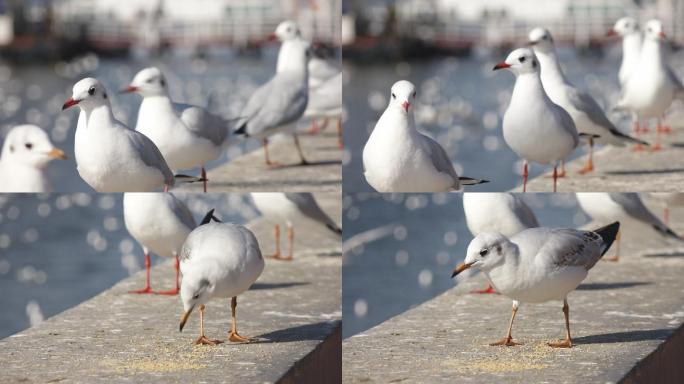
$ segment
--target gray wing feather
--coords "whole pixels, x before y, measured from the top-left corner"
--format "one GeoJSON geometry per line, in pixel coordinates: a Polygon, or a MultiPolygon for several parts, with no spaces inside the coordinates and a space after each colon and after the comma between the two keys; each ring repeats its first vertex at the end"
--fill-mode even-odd
{"type": "Polygon", "coordinates": [[[557,114],[561,121],[560,120],[561,125],[565,131],[573,137],[574,141],[575,148],[579,143],[579,138],[577,129],[572,118],[566,110],[558,105],[554,104],[557,114]]]}
{"type": "Polygon", "coordinates": [[[433,139],[426,135],[419,133],[424,139],[423,142],[427,145],[427,149],[431,157],[432,162],[435,167],[439,172],[446,173],[454,179],[454,186],[458,183],[459,178],[454,168],[452,163],[443,147],[433,139]]]}
{"type": "Polygon", "coordinates": [[[592,96],[585,92],[581,92],[575,88],[571,88],[568,93],[570,101],[575,108],[584,112],[594,124],[605,128],[614,133],[617,130],[613,123],[608,119],[603,110],[598,103],[592,96]]]}
{"type": "Polygon", "coordinates": [[[222,145],[228,135],[228,123],[222,118],[212,114],[200,107],[184,104],[174,103],[174,108],[180,112],[180,118],[188,128],[191,131],[197,136],[208,140],[218,146],[222,145]]]}
{"type": "Polygon", "coordinates": [[[553,264],[560,267],[569,266],[583,267],[587,270],[591,269],[601,257],[601,246],[604,240],[597,233],[572,229],[556,229],[551,231],[551,235],[546,243],[540,248],[540,253],[547,252],[553,256],[553,264]]]}
{"type": "Polygon", "coordinates": [[[609,197],[616,203],[623,207],[626,213],[631,217],[637,220],[653,225],[664,226],[664,225],[643,203],[637,193],[609,193],[609,197]]]}
{"type": "Polygon", "coordinates": [[[533,211],[530,208],[521,198],[516,195],[510,194],[513,198],[513,210],[521,222],[525,227],[530,228],[539,227],[539,223],[537,218],[533,211]]]}
{"type": "Polygon", "coordinates": [[[194,229],[197,225],[195,220],[191,212],[185,204],[180,200],[176,197],[171,194],[169,195],[172,196],[173,204],[172,209],[178,218],[183,224],[189,228],[194,229]]]}
{"type": "Polygon", "coordinates": [[[332,230],[339,233],[339,228],[335,222],[322,210],[311,193],[285,193],[285,197],[296,205],[299,211],[306,216],[316,221],[325,225],[332,230]]]}
{"type": "Polygon", "coordinates": [[[142,162],[151,167],[157,168],[163,175],[165,184],[169,186],[174,186],[174,176],[163,156],[156,145],[145,135],[137,131],[129,129],[125,129],[126,134],[129,136],[132,144],[140,154],[142,162]]]}
{"type": "Polygon", "coordinates": [[[246,130],[248,134],[253,135],[277,128],[296,122],[305,112],[308,102],[308,90],[297,77],[285,73],[275,75],[271,80],[255,91],[240,115],[245,117],[247,126],[246,130]]]}

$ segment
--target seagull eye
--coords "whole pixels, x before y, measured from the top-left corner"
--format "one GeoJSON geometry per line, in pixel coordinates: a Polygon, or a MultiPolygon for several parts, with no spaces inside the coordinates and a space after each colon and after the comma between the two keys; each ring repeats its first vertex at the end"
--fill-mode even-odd
{"type": "Polygon", "coordinates": [[[93,95],[95,94],[95,87],[90,87],[88,91],[88,94],[92,96],[93,95]]]}
{"type": "Polygon", "coordinates": [[[160,79],[160,83],[163,88],[165,85],[165,81],[164,79],[160,79]]]}
{"type": "Polygon", "coordinates": [[[153,83],[153,80],[155,79],[150,78],[146,80],[146,83],[153,83]]]}
{"type": "Polygon", "coordinates": [[[479,252],[479,253],[481,257],[485,257],[488,253],[489,251],[488,249],[484,249],[479,252]]]}
{"type": "Polygon", "coordinates": [[[396,96],[393,92],[391,95],[393,99],[396,99],[396,96]]]}
{"type": "Polygon", "coordinates": [[[518,58],[520,59],[518,59],[520,63],[524,63],[526,59],[526,57],[522,56],[520,57],[518,58]]]}
{"type": "Polygon", "coordinates": [[[414,100],[416,97],[416,92],[414,92],[412,96],[413,96],[414,100]]]}
{"type": "Polygon", "coordinates": [[[197,294],[193,296],[193,299],[197,300],[198,299],[200,295],[198,294],[197,294]]]}
{"type": "Polygon", "coordinates": [[[25,147],[30,150],[32,149],[33,145],[32,143],[25,143],[25,147]]]}

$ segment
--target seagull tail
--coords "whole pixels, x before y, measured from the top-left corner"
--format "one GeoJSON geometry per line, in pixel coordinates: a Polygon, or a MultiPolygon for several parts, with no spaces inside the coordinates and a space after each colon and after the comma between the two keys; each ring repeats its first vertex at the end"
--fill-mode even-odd
{"type": "Polygon", "coordinates": [[[603,242],[601,246],[601,256],[603,256],[609,249],[616,238],[619,231],[620,223],[616,221],[606,226],[605,226],[592,231],[598,234],[602,237],[603,242]]]}
{"type": "Polygon", "coordinates": [[[328,223],[327,225],[326,223],[326,227],[333,232],[339,235],[342,235],[342,229],[331,223],[328,223]]]}
{"type": "Polygon", "coordinates": [[[468,177],[459,177],[459,180],[460,184],[465,185],[475,185],[480,184],[487,183],[490,181],[483,179],[476,179],[468,177]]]}
{"type": "Polygon", "coordinates": [[[246,130],[247,125],[245,121],[244,123],[237,128],[233,133],[237,135],[243,135],[246,137],[250,136],[249,135],[246,130]]]}
{"type": "Polygon", "coordinates": [[[205,178],[192,176],[183,174],[175,174],[174,176],[174,180],[183,183],[191,183],[209,181],[209,180],[205,178]]]}
{"type": "Polygon", "coordinates": [[[212,219],[217,222],[221,223],[222,221],[215,216],[214,215],[214,209],[210,209],[212,210],[209,210],[202,220],[199,226],[210,223],[212,219]]]}
{"type": "Polygon", "coordinates": [[[647,142],[633,137],[626,134],[616,129],[610,131],[612,134],[620,139],[624,142],[628,142],[636,144],[642,144],[640,145],[650,146],[650,143],[647,142]]]}

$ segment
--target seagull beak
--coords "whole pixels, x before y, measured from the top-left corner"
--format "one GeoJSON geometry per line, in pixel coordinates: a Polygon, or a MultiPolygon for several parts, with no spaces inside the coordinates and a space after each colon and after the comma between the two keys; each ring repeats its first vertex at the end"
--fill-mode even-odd
{"type": "Polygon", "coordinates": [[[138,91],[138,87],[137,87],[130,85],[120,91],[118,92],[122,94],[125,93],[133,93],[138,91]]]}
{"type": "Polygon", "coordinates": [[[72,99],[74,98],[69,98],[63,105],[62,110],[64,110],[73,106],[79,103],[79,101],[72,99]]]}
{"type": "Polygon", "coordinates": [[[277,41],[278,39],[277,35],[274,33],[268,34],[267,41],[272,42],[277,41]]]}
{"type": "Polygon", "coordinates": [[[606,33],[606,37],[613,37],[617,36],[617,33],[615,29],[611,29],[606,33]]]}
{"type": "Polygon", "coordinates": [[[526,46],[530,47],[535,45],[538,44],[538,41],[528,41],[526,44],[526,46]]]}
{"type": "Polygon", "coordinates": [[[63,151],[57,148],[53,148],[50,152],[47,153],[48,156],[55,159],[62,159],[62,160],[66,159],[66,156],[63,151]]]}
{"type": "Polygon", "coordinates": [[[183,313],[183,314],[181,317],[180,323],[179,330],[181,333],[189,316],[193,310],[194,308],[194,304],[190,309],[183,313]]]}
{"type": "Polygon", "coordinates": [[[461,263],[454,269],[451,276],[452,278],[454,277],[465,270],[470,268],[473,264],[474,263],[461,263]]]}
{"type": "Polygon", "coordinates": [[[493,70],[498,70],[507,68],[511,67],[511,65],[505,62],[500,62],[494,66],[493,70]]]}
{"type": "Polygon", "coordinates": [[[666,37],[665,33],[661,31],[662,32],[659,32],[658,36],[663,39],[666,39],[666,37]]]}
{"type": "Polygon", "coordinates": [[[410,108],[410,103],[407,101],[405,101],[401,103],[402,108],[406,111],[404,112],[408,112],[409,106],[410,108]]]}

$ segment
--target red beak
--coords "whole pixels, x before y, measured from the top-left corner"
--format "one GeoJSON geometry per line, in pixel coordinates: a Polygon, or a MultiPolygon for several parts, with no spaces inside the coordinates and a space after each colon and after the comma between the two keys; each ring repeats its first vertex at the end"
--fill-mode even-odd
{"type": "Polygon", "coordinates": [[[277,35],[274,33],[268,34],[267,41],[272,42],[277,41],[278,39],[277,35]]]}
{"type": "Polygon", "coordinates": [[[403,101],[405,102],[402,102],[401,106],[403,107],[406,112],[408,112],[409,106],[410,108],[410,103],[407,101],[403,101]]]}
{"type": "Polygon", "coordinates": [[[660,32],[659,34],[659,38],[660,37],[664,39],[666,39],[666,36],[664,32],[660,32]]]}
{"type": "Polygon", "coordinates": [[[63,105],[62,110],[64,110],[78,104],[79,101],[77,101],[71,98],[69,98],[63,105]]]}
{"type": "Polygon", "coordinates": [[[138,91],[138,87],[132,86],[130,85],[120,91],[119,93],[131,93],[136,92],[138,91]]]}
{"type": "Polygon", "coordinates": [[[617,36],[617,32],[613,29],[610,29],[606,34],[607,37],[613,37],[617,36]]]}
{"type": "Polygon", "coordinates": [[[503,69],[511,67],[511,65],[505,62],[500,62],[494,66],[493,70],[496,70],[503,69]]]}

